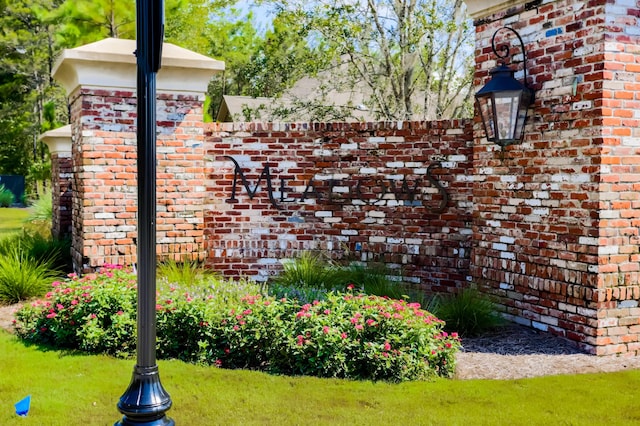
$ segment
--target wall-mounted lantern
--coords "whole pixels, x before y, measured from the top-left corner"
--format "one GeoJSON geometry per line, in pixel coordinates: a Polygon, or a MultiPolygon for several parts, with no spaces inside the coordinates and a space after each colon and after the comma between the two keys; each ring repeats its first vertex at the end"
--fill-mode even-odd
{"type": "Polygon", "coordinates": [[[503,30],[509,30],[514,33],[520,42],[523,57],[525,85],[514,79],[514,70],[507,66],[501,60],[499,65],[490,71],[491,78],[489,82],[477,92],[475,96],[486,134],[487,139],[503,147],[509,145],[521,142],[523,138],[527,112],[534,99],[534,91],[526,86],[526,55],[523,42],[519,34],[510,27],[502,27],[493,34],[492,41],[493,52],[501,59],[511,56],[509,47],[505,45],[499,46],[500,54],[496,48],[495,39],[497,34],[503,30]]]}

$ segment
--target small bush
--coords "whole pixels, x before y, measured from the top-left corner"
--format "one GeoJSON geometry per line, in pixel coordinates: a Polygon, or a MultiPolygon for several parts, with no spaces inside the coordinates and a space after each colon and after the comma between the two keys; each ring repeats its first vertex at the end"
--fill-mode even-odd
{"type": "Polygon", "coordinates": [[[184,288],[189,288],[196,284],[200,283],[205,275],[209,274],[198,262],[192,261],[178,262],[172,259],[170,259],[158,264],[157,273],[161,283],[168,284],[172,286],[178,286],[184,288]]]}
{"type": "Polygon", "coordinates": [[[105,353],[122,356],[130,355],[135,350],[136,336],[136,278],[131,272],[118,267],[109,267],[96,274],[91,274],[79,279],[75,274],[71,274],[69,279],[62,282],[57,281],[50,285],[50,290],[43,301],[36,301],[16,313],[17,325],[16,332],[21,338],[32,342],[55,346],[60,348],[77,349],[95,353],[105,353]]]}
{"type": "Polygon", "coordinates": [[[324,260],[319,255],[304,251],[299,258],[283,260],[283,271],[271,281],[269,288],[270,294],[301,298],[308,301],[318,297],[308,297],[307,293],[313,294],[331,291],[344,291],[348,285],[367,294],[397,298],[403,298],[403,292],[398,274],[381,264],[365,264],[358,262],[351,262],[347,265],[342,265],[324,260]]]}
{"type": "Polygon", "coordinates": [[[0,207],[9,207],[14,203],[15,199],[15,197],[13,193],[4,186],[4,184],[0,184],[0,207]]]}
{"type": "Polygon", "coordinates": [[[454,330],[466,337],[473,336],[480,334],[498,326],[503,323],[502,318],[498,315],[492,302],[486,297],[473,288],[467,288],[452,296],[446,296],[441,298],[436,306],[434,311],[446,324],[446,330],[454,330]]]}
{"type": "Polygon", "coordinates": [[[50,224],[52,220],[53,216],[52,195],[51,190],[46,190],[32,203],[29,209],[30,211],[29,217],[26,219],[30,222],[44,222],[50,224]]]}
{"type": "Polygon", "coordinates": [[[334,267],[317,255],[310,252],[303,252],[298,258],[283,260],[283,271],[273,280],[279,287],[302,288],[322,288],[326,290],[332,290],[342,283],[341,278],[334,267]]]}
{"type": "Polygon", "coordinates": [[[64,271],[70,271],[72,266],[71,251],[71,241],[68,239],[60,240],[44,234],[36,229],[26,229],[20,234],[15,234],[0,240],[0,255],[11,253],[16,247],[20,247],[21,251],[31,260],[36,262],[48,264],[53,269],[64,271]]]}
{"type": "MultiPolygon", "coordinates": [[[[277,299],[259,294],[257,286],[245,283],[217,282],[207,284],[201,289],[189,292],[175,287],[159,294],[157,300],[157,352],[160,357],[216,365],[228,368],[250,368],[282,374],[397,381],[426,379],[436,376],[450,377],[454,371],[455,352],[460,345],[456,335],[450,335],[443,331],[443,323],[417,304],[362,294],[328,293],[325,300],[302,304],[292,298],[277,299]],[[239,287],[255,291],[240,297],[239,287]]],[[[76,277],[57,284],[44,301],[33,303],[17,313],[16,333],[25,340],[94,352],[129,355],[135,341],[135,276],[124,271],[106,269],[98,274],[80,279],[76,277]]]]}
{"type": "Polygon", "coordinates": [[[40,297],[45,294],[50,285],[51,281],[55,279],[58,273],[52,267],[51,259],[43,259],[36,261],[29,257],[27,253],[18,245],[14,247],[4,254],[0,255],[0,302],[10,304],[14,303],[34,297],[40,297]]]}

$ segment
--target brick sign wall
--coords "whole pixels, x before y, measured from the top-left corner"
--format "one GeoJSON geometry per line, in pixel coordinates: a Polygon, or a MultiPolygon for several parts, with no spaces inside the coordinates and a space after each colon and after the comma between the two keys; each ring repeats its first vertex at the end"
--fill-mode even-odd
{"type": "Polygon", "coordinates": [[[409,280],[430,290],[450,291],[467,279],[471,246],[472,172],[472,149],[470,122],[447,121],[427,123],[282,124],[212,124],[206,144],[208,201],[205,216],[208,265],[228,275],[245,274],[261,280],[281,269],[280,260],[293,257],[308,249],[321,251],[336,259],[349,259],[383,262],[402,271],[409,280]]]}

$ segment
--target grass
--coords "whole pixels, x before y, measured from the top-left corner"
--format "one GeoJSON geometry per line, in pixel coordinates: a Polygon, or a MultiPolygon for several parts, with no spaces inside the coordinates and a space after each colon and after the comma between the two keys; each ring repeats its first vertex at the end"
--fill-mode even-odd
{"type": "MultiPolygon", "coordinates": [[[[310,378],[279,377],[250,371],[234,371],[191,365],[176,361],[161,361],[159,365],[163,385],[171,395],[174,406],[168,413],[179,425],[368,425],[391,424],[430,425],[631,425],[640,422],[640,407],[637,403],[637,390],[640,385],[640,371],[540,378],[509,381],[474,380],[470,381],[442,380],[426,383],[391,384],[310,378]]],[[[71,354],[25,346],[6,332],[0,330],[0,425],[111,425],[121,417],[116,408],[117,401],[128,385],[134,362],[106,357],[71,354]],[[28,394],[32,396],[31,411],[26,419],[14,415],[13,405],[28,394]]]]}
{"type": "Polygon", "coordinates": [[[28,217],[30,213],[29,209],[15,208],[0,208],[0,238],[1,238],[14,233],[21,232],[24,225],[24,222],[28,217]]]}

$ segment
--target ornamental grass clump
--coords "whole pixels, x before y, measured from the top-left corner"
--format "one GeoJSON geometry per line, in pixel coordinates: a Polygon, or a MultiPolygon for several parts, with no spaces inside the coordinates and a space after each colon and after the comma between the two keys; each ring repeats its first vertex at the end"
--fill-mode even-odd
{"type": "MultiPolygon", "coordinates": [[[[157,353],[159,358],[171,358],[229,368],[248,368],[279,374],[390,381],[423,380],[437,376],[450,377],[454,371],[455,353],[460,345],[457,335],[445,333],[441,321],[415,303],[369,295],[330,291],[323,300],[304,303],[288,298],[277,298],[260,294],[258,286],[247,283],[204,282],[200,289],[171,287],[158,293],[157,300],[157,353]]],[[[44,300],[26,307],[17,314],[17,334],[25,340],[68,348],[119,355],[131,355],[135,342],[135,276],[126,270],[113,268],[82,278],[74,277],[56,284],[44,300]]]]}

